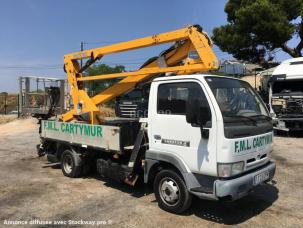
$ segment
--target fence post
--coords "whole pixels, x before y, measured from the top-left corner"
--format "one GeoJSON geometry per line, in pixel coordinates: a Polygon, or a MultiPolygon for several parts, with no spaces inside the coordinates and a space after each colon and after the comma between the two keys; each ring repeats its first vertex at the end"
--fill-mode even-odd
{"type": "Polygon", "coordinates": [[[20,117],[21,112],[22,114],[23,97],[23,87],[22,89],[23,83],[23,77],[19,77],[19,87],[18,102],[18,117],[20,117]]]}
{"type": "Polygon", "coordinates": [[[17,95],[17,101],[18,99],[17,103],[17,106],[18,118],[20,118],[20,94],[17,95]]]}
{"type": "Polygon", "coordinates": [[[4,114],[7,115],[7,96],[5,92],[4,97],[4,114]]]}

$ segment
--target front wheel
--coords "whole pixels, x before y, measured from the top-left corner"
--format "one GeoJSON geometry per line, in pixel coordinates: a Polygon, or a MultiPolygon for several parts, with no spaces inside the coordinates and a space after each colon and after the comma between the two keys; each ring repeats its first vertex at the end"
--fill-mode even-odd
{"type": "Polygon", "coordinates": [[[179,174],[171,170],[161,170],[156,176],[154,183],[154,191],[159,207],[169,212],[176,213],[181,213],[188,209],[191,204],[192,196],[187,190],[186,184],[179,174]]]}

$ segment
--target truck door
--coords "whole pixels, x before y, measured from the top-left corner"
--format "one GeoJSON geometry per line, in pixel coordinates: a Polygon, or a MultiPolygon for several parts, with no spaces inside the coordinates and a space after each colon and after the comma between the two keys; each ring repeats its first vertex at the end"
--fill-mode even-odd
{"type": "Polygon", "coordinates": [[[158,151],[160,153],[169,153],[175,155],[184,162],[191,172],[200,172],[212,174],[216,171],[216,165],[213,164],[216,162],[216,143],[215,139],[216,131],[215,119],[213,114],[214,112],[209,104],[209,98],[207,98],[200,82],[196,80],[181,81],[154,83],[157,85],[153,86],[152,97],[157,97],[157,99],[150,100],[150,110],[149,114],[150,122],[149,126],[150,130],[150,150],[158,151]],[[209,137],[201,137],[201,131],[200,126],[194,126],[186,121],[186,109],[188,100],[193,98],[200,100],[202,105],[209,107],[212,114],[212,119],[204,129],[204,130],[209,132],[209,137]]]}

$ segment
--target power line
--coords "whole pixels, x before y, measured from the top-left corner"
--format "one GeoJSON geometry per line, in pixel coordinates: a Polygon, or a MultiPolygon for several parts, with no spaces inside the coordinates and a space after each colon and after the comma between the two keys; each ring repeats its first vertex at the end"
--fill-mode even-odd
{"type": "MultiPolygon", "coordinates": [[[[0,65],[0,70],[62,70],[63,68],[63,64],[49,65],[43,65],[36,64],[34,65],[0,65]]],[[[115,62],[107,61],[103,61],[99,63],[101,64],[116,65],[139,65],[145,63],[143,62],[115,62]]]]}
{"type": "Polygon", "coordinates": [[[61,64],[59,65],[60,64],[52,65],[39,64],[19,65],[15,65],[11,64],[13,65],[0,65],[0,69],[62,69],[62,65],[61,64]]]}
{"type": "MultiPolygon", "coordinates": [[[[50,70],[62,69],[63,68],[63,64],[59,63],[57,64],[28,64],[24,65],[20,64],[0,65],[0,69],[15,70],[37,70],[41,69],[50,70]]],[[[100,60],[98,63],[102,64],[117,65],[142,65],[149,58],[135,58],[131,59],[120,59],[112,61],[104,61],[100,60]]],[[[227,57],[230,55],[224,52],[220,51],[213,50],[217,55],[222,57],[223,56],[227,57]]],[[[282,50],[276,50],[276,52],[280,51],[282,50]]],[[[83,42],[83,44],[87,43],[88,42],[83,42]]],[[[218,49],[216,46],[213,48],[218,49]]]]}

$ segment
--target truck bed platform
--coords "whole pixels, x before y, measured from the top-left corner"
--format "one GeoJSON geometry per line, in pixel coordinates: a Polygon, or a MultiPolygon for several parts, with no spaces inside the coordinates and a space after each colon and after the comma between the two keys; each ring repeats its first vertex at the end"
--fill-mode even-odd
{"type": "Polygon", "coordinates": [[[137,134],[139,130],[139,123],[138,119],[115,118],[107,120],[101,125],[94,124],[90,124],[78,122],[63,122],[56,120],[41,120],[41,133],[40,135],[42,139],[59,141],[79,145],[83,147],[93,147],[97,149],[101,149],[106,151],[110,151],[122,154],[124,153],[124,148],[133,145],[135,141],[137,134]]]}

